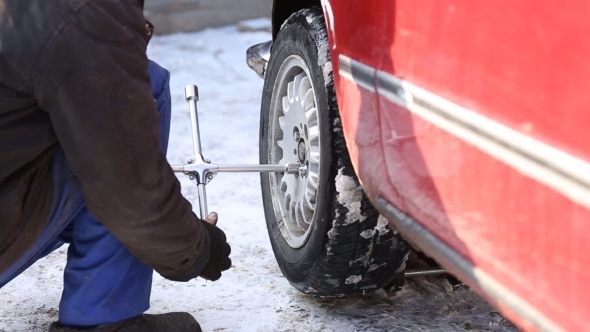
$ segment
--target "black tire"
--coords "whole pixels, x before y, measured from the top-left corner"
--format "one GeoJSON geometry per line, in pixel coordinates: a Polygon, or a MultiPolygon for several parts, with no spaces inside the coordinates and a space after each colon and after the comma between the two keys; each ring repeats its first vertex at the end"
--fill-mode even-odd
{"type": "Polygon", "coordinates": [[[290,17],[282,27],[273,45],[266,72],[261,112],[260,147],[260,163],[269,163],[269,141],[271,101],[279,68],[286,58],[292,55],[298,55],[304,60],[308,68],[316,98],[320,136],[321,162],[315,211],[309,237],[303,246],[295,249],[288,244],[279,229],[272,197],[270,180],[271,174],[261,174],[261,181],[263,200],[269,234],[276,259],[283,273],[292,285],[302,292],[322,296],[339,296],[376,290],[388,283],[404,263],[410,247],[397,233],[388,228],[386,221],[371,204],[362,189],[352,167],[341,127],[335,91],[326,29],[322,10],[316,7],[301,10],[290,17]]]}

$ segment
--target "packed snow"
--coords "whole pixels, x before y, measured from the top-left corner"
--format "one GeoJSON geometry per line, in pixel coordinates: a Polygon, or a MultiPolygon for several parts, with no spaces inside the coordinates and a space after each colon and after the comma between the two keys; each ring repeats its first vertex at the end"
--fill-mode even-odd
{"type": "MultiPolygon", "coordinates": [[[[155,274],[150,313],[162,313],[172,311],[187,311],[195,316],[205,331],[486,331],[517,331],[514,327],[485,302],[465,287],[453,287],[441,277],[417,278],[408,283],[402,291],[396,294],[382,290],[372,294],[342,299],[319,299],[299,293],[283,277],[275,261],[267,233],[261,199],[259,176],[255,174],[220,174],[208,186],[209,210],[219,212],[219,225],[226,233],[232,248],[233,267],[216,283],[197,279],[184,284],[168,281],[155,274]]],[[[200,93],[198,105],[204,155],[216,163],[258,163],[259,108],[263,82],[245,63],[245,52],[248,46],[269,40],[270,35],[258,19],[252,28],[244,28],[245,23],[193,33],[153,37],[148,51],[149,57],[170,70],[173,105],[173,117],[168,158],[171,164],[182,164],[189,158],[192,151],[188,109],[183,94],[185,84],[198,84],[200,93]]],[[[66,246],[37,263],[23,274],[0,290],[0,331],[46,331],[50,323],[57,319],[66,246]]],[[[198,208],[196,185],[180,175],[184,196],[198,208]]]]}

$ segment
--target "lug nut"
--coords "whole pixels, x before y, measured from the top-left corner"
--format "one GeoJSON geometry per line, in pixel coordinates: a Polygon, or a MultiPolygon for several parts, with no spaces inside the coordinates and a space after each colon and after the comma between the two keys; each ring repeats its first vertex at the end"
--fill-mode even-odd
{"type": "Polygon", "coordinates": [[[307,176],[308,172],[307,167],[303,166],[299,168],[299,175],[303,177],[306,176],[307,176]]]}

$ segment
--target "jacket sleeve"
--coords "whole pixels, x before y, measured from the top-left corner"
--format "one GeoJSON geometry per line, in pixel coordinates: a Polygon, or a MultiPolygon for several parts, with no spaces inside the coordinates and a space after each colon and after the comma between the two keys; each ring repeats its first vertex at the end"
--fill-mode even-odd
{"type": "Polygon", "coordinates": [[[40,107],[49,114],[55,131],[73,172],[80,182],[89,211],[137,257],[165,277],[184,275],[189,271],[196,276],[195,266],[203,266],[209,260],[208,233],[192,211],[191,205],[181,194],[180,185],[160,148],[156,105],[152,96],[147,68],[145,25],[142,11],[136,1],[93,0],[78,8],[70,8],[65,24],[48,45],[33,75],[33,85],[40,107]]]}

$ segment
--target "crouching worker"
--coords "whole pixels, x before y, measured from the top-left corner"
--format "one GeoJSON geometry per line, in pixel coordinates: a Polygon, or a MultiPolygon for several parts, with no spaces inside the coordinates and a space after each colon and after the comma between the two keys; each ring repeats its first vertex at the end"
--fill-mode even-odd
{"type": "Polygon", "coordinates": [[[200,331],[199,325],[189,313],[142,314],[148,309],[153,269],[169,280],[186,281],[198,277],[216,281],[231,266],[230,247],[223,232],[215,226],[218,217],[213,213],[206,221],[198,219],[192,211],[191,204],[181,196],[180,185],[165,158],[170,124],[170,98],[167,71],[147,59],[145,52],[151,29],[144,19],[141,0],[0,0],[0,287],[5,285],[38,260],[64,244],[69,243],[58,321],[50,326],[49,331],[200,331]]]}

